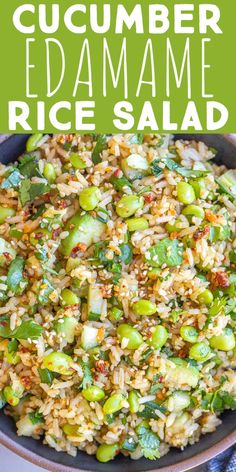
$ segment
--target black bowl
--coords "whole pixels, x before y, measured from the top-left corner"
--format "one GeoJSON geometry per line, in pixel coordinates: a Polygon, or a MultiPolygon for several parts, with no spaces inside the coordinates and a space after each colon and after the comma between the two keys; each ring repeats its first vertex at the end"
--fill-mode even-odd
{"type": "MultiPolygon", "coordinates": [[[[49,470],[57,472],[73,472],[83,471],[106,472],[143,472],[147,471],[170,472],[182,472],[198,465],[212,458],[236,442],[235,421],[236,423],[236,411],[227,411],[222,416],[222,423],[215,432],[201,437],[199,442],[191,446],[187,446],[183,451],[173,448],[167,455],[156,461],[149,461],[143,458],[137,461],[133,461],[123,456],[119,456],[113,461],[107,464],[102,464],[97,461],[94,456],[90,456],[83,452],[78,452],[77,457],[74,458],[63,452],[59,453],[38,441],[31,438],[17,436],[14,421],[0,412],[0,442],[17,454],[34,463],[49,470]]],[[[176,138],[203,140],[207,145],[212,146],[218,150],[216,158],[216,163],[223,163],[230,168],[236,168],[236,141],[234,135],[176,135],[176,138]]],[[[13,161],[24,151],[25,143],[27,139],[27,135],[9,135],[0,146],[0,162],[7,163],[13,161]]]]}

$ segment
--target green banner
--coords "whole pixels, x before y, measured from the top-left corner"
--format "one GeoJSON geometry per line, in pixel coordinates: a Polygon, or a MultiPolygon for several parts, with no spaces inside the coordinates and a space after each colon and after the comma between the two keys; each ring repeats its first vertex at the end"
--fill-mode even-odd
{"type": "Polygon", "coordinates": [[[0,6],[1,66],[0,109],[0,131],[21,133],[34,131],[59,132],[132,132],[136,131],[183,132],[236,132],[236,87],[234,58],[236,1],[216,0],[208,4],[198,0],[191,2],[164,0],[160,3],[147,0],[137,3],[132,0],[120,1],[112,0],[76,3],[68,0],[58,2],[51,0],[40,2],[32,0],[27,3],[17,0],[2,0],[0,6]]]}

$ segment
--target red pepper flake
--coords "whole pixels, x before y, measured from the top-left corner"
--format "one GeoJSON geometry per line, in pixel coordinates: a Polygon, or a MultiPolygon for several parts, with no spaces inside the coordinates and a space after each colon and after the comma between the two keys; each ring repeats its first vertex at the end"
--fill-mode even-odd
{"type": "Polygon", "coordinates": [[[103,374],[107,375],[109,371],[109,363],[107,361],[101,360],[99,360],[95,362],[95,366],[96,370],[102,373],[103,374]]]}
{"type": "Polygon", "coordinates": [[[150,193],[146,195],[144,195],[144,197],[145,203],[149,204],[155,200],[155,195],[151,193],[150,193]]]}
{"type": "Polygon", "coordinates": [[[229,279],[226,273],[222,271],[218,271],[211,274],[211,284],[213,289],[217,288],[218,287],[225,288],[229,287],[230,284],[229,279]]]}
{"type": "Polygon", "coordinates": [[[120,170],[121,169],[116,169],[114,172],[114,177],[119,178],[121,173],[120,170]]]}
{"type": "Polygon", "coordinates": [[[57,238],[60,234],[62,230],[62,228],[58,228],[53,230],[52,231],[52,239],[54,240],[58,239],[57,238]]]}
{"type": "Polygon", "coordinates": [[[210,234],[210,230],[209,226],[205,226],[204,228],[198,231],[193,234],[193,239],[196,240],[202,239],[203,237],[208,236],[209,232],[210,234]]]}
{"type": "Polygon", "coordinates": [[[31,380],[29,376],[24,376],[20,378],[21,382],[23,385],[27,390],[31,388],[31,380]]]}
{"type": "Polygon", "coordinates": [[[11,261],[12,260],[12,256],[7,252],[4,252],[3,255],[7,261],[11,261]]]}
{"type": "Polygon", "coordinates": [[[72,258],[77,256],[77,253],[80,252],[85,252],[87,248],[87,245],[83,243],[80,243],[72,249],[71,256],[72,258]]]}

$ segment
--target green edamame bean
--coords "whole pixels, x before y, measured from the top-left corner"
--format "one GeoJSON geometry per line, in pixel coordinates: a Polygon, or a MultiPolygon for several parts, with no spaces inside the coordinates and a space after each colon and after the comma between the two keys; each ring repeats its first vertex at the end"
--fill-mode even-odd
{"type": "Polygon", "coordinates": [[[180,327],[180,334],[183,339],[187,342],[192,343],[196,343],[198,338],[198,334],[197,330],[194,327],[187,325],[180,327]]]}
{"type": "Polygon", "coordinates": [[[56,172],[54,167],[53,164],[49,163],[46,163],[44,167],[43,173],[44,177],[48,180],[49,183],[54,183],[56,179],[56,172]]]}
{"type": "Polygon", "coordinates": [[[139,394],[137,392],[133,390],[134,391],[129,392],[128,397],[129,408],[132,414],[133,413],[137,413],[139,409],[139,394]]]}
{"type": "Polygon", "coordinates": [[[109,315],[109,319],[112,321],[118,321],[122,318],[124,313],[122,313],[124,312],[116,307],[113,307],[110,312],[109,315]]]}
{"type": "Polygon", "coordinates": [[[211,354],[211,350],[207,343],[202,342],[200,342],[195,344],[190,348],[189,353],[189,357],[199,362],[205,362],[209,357],[210,352],[211,354]]]}
{"type": "Polygon", "coordinates": [[[42,367],[54,372],[56,372],[62,375],[71,375],[72,372],[71,365],[73,361],[71,357],[61,352],[52,352],[43,359],[42,367]]]}
{"type": "Polygon", "coordinates": [[[99,446],[96,453],[96,457],[99,462],[105,463],[111,461],[109,460],[113,460],[119,449],[119,445],[115,443],[116,444],[103,444],[99,446]]]}
{"type": "Polygon", "coordinates": [[[1,206],[0,207],[0,224],[3,224],[7,218],[15,216],[16,212],[13,208],[8,208],[1,206]]]}
{"type": "Polygon", "coordinates": [[[198,297],[198,300],[200,304],[210,305],[212,303],[213,299],[214,298],[212,293],[209,289],[205,289],[198,297]]]}
{"type": "Polygon", "coordinates": [[[211,347],[214,348],[224,351],[229,351],[234,349],[236,344],[235,337],[232,329],[230,328],[225,328],[222,333],[221,335],[216,335],[212,337],[209,341],[211,347]]]}
{"type": "Polygon", "coordinates": [[[165,327],[161,325],[157,325],[154,330],[151,338],[148,342],[154,349],[159,349],[164,346],[164,345],[166,342],[167,341],[169,332],[168,331],[165,327]]]}
{"type": "Polygon", "coordinates": [[[127,348],[130,349],[137,349],[143,342],[143,338],[137,329],[129,325],[130,324],[123,324],[119,325],[117,329],[117,333],[121,340],[125,337],[128,341],[127,348]]]}
{"type": "Polygon", "coordinates": [[[196,196],[198,198],[202,198],[202,194],[205,193],[206,189],[206,184],[204,179],[202,178],[198,179],[190,180],[189,183],[193,188],[196,196]]]}
{"type": "Polygon", "coordinates": [[[11,386],[6,386],[3,391],[4,396],[6,401],[12,406],[14,407],[18,405],[20,401],[20,399],[18,395],[16,393],[11,386]]]}
{"type": "Polygon", "coordinates": [[[107,415],[109,415],[114,413],[122,409],[123,407],[124,401],[124,397],[123,395],[118,393],[119,394],[114,394],[109,397],[106,401],[103,406],[103,412],[107,415]]]}
{"type": "Polygon", "coordinates": [[[157,308],[156,304],[148,300],[139,300],[133,304],[132,309],[135,314],[141,316],[149,316],[154,314],[155,313],[156,313],[157,308]]]}
{"type": "Polygon", "coordinates": [[[73,167],[81,170],[86,168],[87,166],[87,165],[84,160],[83,160],[79,154],[73,153],[70,156],[70,161],[73,167]]]}
{"type": "Polygon", "coordinates": [[[14,351],[9,353],[7,349],[4,355],[6,360],[9,364],[15,365],[20,362],[21,359],[18,353],[14,351]]]}
{"type": "Polygon", "coordinates": [[[119,216],[123,218],[127,218],[131,216],[136,213],[137,210],[142,209],[144,205],[144,201],[143,197],[140,197],[136,195],[127,195],[125,196],[124,196],[117,202],[116,207],[116,212],[119,216]]]}
{"type": "Polygon", "coordinates": [[[165,228],[168,232],[168,233],[177,232],[181,231],[182,229],[183,222],[182,221],[180,218],[175,219],[172,224],[171,222],[166,223],[165,228]]]}
{"type": "Polygon", "coordinates": [[[149,224],[147,220],[143,217],[135,217],[127,220],[126,222],[128,226],[128,230],[131,232],[138,231],[142,231],[148,228],[149,226],[149,224]]]}
{"type": "Polygon", "coordinates": [[[38,147],[38,145],[41,140],[43,136],[43,134],[39,133],[38,134],[34,134],[27,140],[26,147],[27,152],[31,152],[36,150],[38,147]]]}
{"type": "Polygon", "coordinates": [[[64,289],[63,289],[61,293],[62,301],[62,305],[65,306],[71,306],[79,304],[80,300],[75,293],[72,292],[72,290],[66,288],[64,289]]]}
{"type": "Polygon", "coordinates": [[[182,181],[177,183],[177,197],[180,202],[186,204],[191,204],[195,199],[195,193],[193,187],[189,184],[186,182],[182,181]]]}
{"type": "Polygon", "coordinates": [[[64,433],[69,436],[77,436],[78,434],[78,425],[72,425],[68,423],[66,424],[62,427],[64,433]]]}
{"type": "Polygon", "coordinates": [[[189,205],[182,210],[182,214],[186,216],[195,216],[198,218],[203,219],[205,215],[205,211],[200,206],[194,205],[189,205]]]}
{"type": "Polygon", "coordinates": [[[100,388],[96,386],[92,386],[85,389],[82,392],[83,397],[90,402],[99,401],[101,401],[105,396],[105,392],[100,388]]]}
{"type": "Polygon", "coordinates": [[[93,186],[87,188],[82,191],[79,197],[79,201],[80,205],[83,210],[88,211],[94,210],[97,206],[101,198],[101,193],[98,187],[93,186]]]}

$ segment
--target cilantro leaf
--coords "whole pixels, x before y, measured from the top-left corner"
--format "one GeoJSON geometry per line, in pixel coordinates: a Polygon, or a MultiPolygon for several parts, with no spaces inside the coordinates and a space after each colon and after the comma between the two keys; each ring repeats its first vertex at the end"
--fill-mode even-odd
{"type": "Polygon", "coordinates": [[[17,188],[19,185],[21,181],[21,175],[18,169],[12,168],[5,178],[2,184],[1,183],[1,188],[4,189],[13,188],[17,188]]]}
{"type": "Polygon", "coordinates": [[[133,438],[131,436],[127,436],[124,440],[121,446],[121,450],[122,449],[126,450],[130,452],[134,452],[135,451],[137,447],[137,443],[135,443],[133,438]]]}
{"type": "Polygon", "coordinates": [[[84,376],[83,375],[83,379],[80,385],[80,388],[85,389],[93,383],[92,373],[89,364],[82,361],[81,360],[81,364],[84,376]]]}
{"type": "Polygon", "coordinates": [[[40,177],[42,177],[38,167],[38,163],[35,158],[35,156],[28,154],[24,154],[19,160],[19,165],[18,167],[21,174],[25,177],[31,178],[35,176],[40,177]]]}
{"type": "Polygon", "coordinates": [[[10,328],[9,321],[5,319],[1,318],[0,321],[0,336],[4,338],[11,338],[21,340],[26,340],[29,338],[33,340],[37,339],[41,336],[43,328],[38,324],[31,320],[26,321],[22,321],[21,325],[17,328],[15,330],[11,330],[10,328]]]}
{"type": "Polygon", "coordinates": [[[92,153],[92,160],[95,165],[101,162],[102,160],[100,155],[103,150],[105,149],[107,141],[106,135],[104,134],[100,134],[102,135],[98,135],[96,144],[94,149],[92,153]]]}
{"type": "Polygon", "coordinates": [[[39,413],[39,411],[35,411],[35,412],[28,413],[30,414],[28,415],[33,425],[40,424],[44,423],[44,418],[42,413],[39,413]]]}
{"type": "Polygon", "coordinates": [[[47,277],[43,277],[39,292],[38,297],[39,302],[43,305],[46,305],[49,301],[49,297],[54,290],[54,288],[53,286],[47,277]]]}
{"type": "Polygon", "coordinates": [[[41,380],[41,382],[46,384],[51,385],[54,379],[54,373],[45,368],[46,369],[38,368],[38,372],[41,380]]]}
{"type": "Polygon", "coordinates": [[[119,178],[112,175],[110,179],[110,182],[117,191],[123,191],[124,187],[128,187],[131,188],[132,186],[132,185],[127,178],[123,176],[119,178]]]}
{"type": "Polygon", "coordinates": [[[182,255],[183,251],[183,248],[180,244],[178,240],[174,239],[174,241],[168,238],[164,238],[166,239],[161,240],[155,245],[151,247],[146,251],[145,256],[146,262],[153,267],[161,267],[164,263],[169,267],[177,266],[182,264],[183,259],[182,255]]]}
{"type": "Polygon", "coordinates": [[[24,265],[25,263],[23,257],[17,256],[11,263],[9,267],[9,269],[7,277],[7,284],[9,289],[15,294],[21,294],[28,284],[27,279],[25,279],[23,275],[24,265]]]}
{"type": "Polygon", "coordinates": [[[141,411],[137,413],[139,417],[143,417],[149,419],[157,419],[159,418],[157,414],[154,412],[157,410],[162,411],[160,412],[165,413],[166,409],[166,408],[162,406],[155,402],[149,401],[144,404],[144,409],[141,411]]]}
{"type": "Polygon", "coordinates": [[[50,190],[50,186],[49,186],[47,181],[46,180],[41,182],[36,183],[32,183],[29,179],[24,179],[21,183],[19,191],[20,195],[20,198],[22,206],[23,206],[27,203],[31,202],[36,198],[46,193],[50,190]]]}
{"type": "Polygon", "coordinates": [[[143,143],[144,135],[140,133],[136,134],[135,134],[130,138],[129,143],[130,144],[141,144],[143,143]]]}
{"type": "Polygon", "coordinates": [[[230,262],[232,263],[236,263],[236,249],[232,249],[229,254],[230,262]]]}
{"type": "Polygon", "coordinates": [[[155,159],[151,164],[151,166],[150,164],[151,170],[153,175],[157,176],[163,173],[163,169],[157,165],[161,162],[157,159],[155,159]]]}
{"type": "Polygon", "coordinates": [[[153,460],[154,460],[160,457],[160,441],[158,437],[154,432],[147,428],[141,428],[141,430],[139,434],[138,433],[139,444],[141,448],[142,453],[146,459],[153,460]]]}

